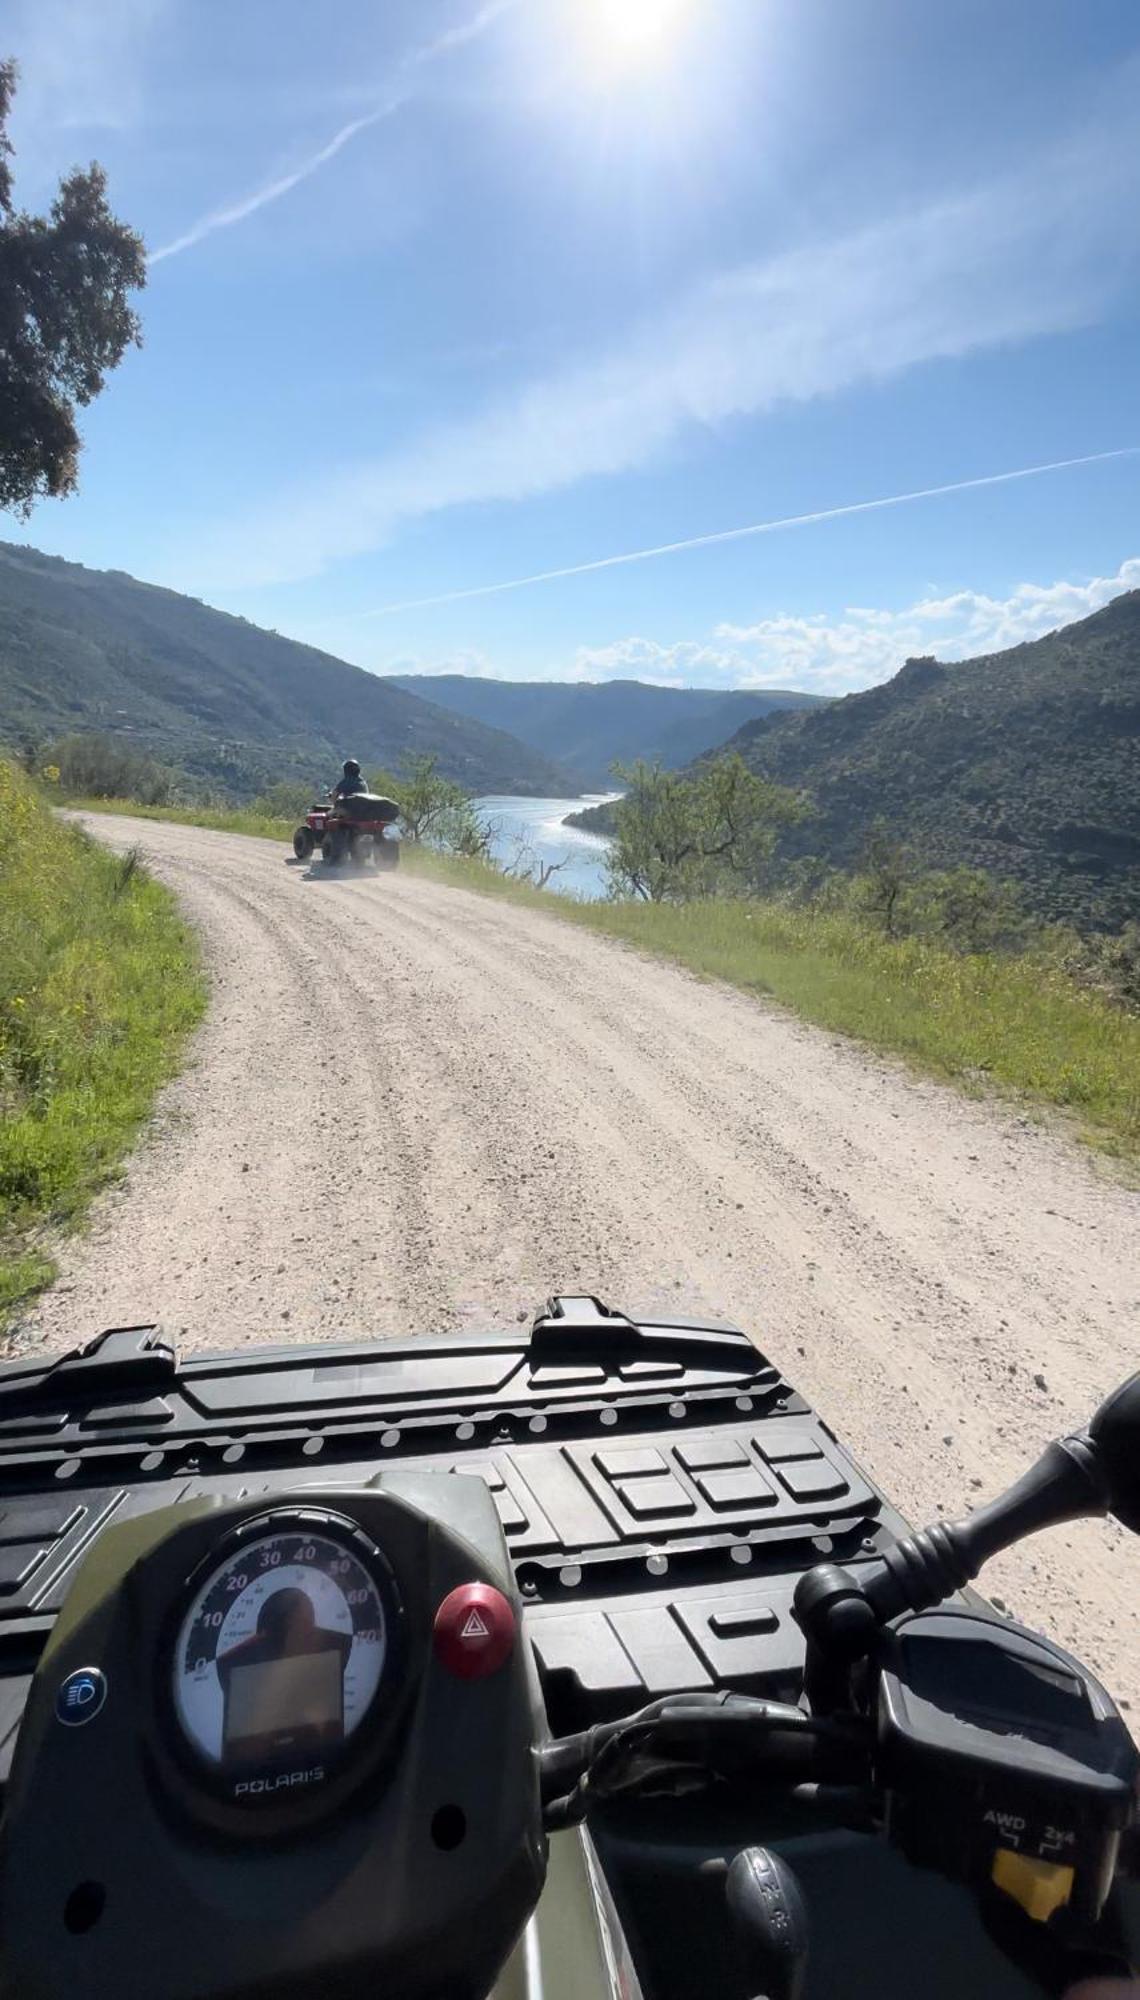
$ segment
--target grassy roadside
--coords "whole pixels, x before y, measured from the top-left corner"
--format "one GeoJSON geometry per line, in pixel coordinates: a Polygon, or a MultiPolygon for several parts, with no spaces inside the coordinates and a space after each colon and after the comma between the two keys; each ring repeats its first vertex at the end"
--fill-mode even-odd
{"type": "MultiPolygon", "coordinates": [[[[973,1092],[991,1088],[1026,1106],[1063,1110],[1087,1142],[1137,1167],[1140,1163],[1140,1019],[1034,956],[961,955],[919,939],[890,940],[853,916],[799,910],[773,903],[704,900],[683,905],[587,903],[520,885],[480,863],[404,847],[404,866],[426,877],[544,912],[756,993],[766,994],[814,1024],[852,1036],[973,1092]]],[[[242,813],[187,815],[156,808],[147,815],[287,839],[292,828],[242,813]]],[[[136,811],[125,803],[107,810],[136,811]]]]}
{"type": "Polygon", "coordinates": [[[68,810],[96,814],[124,815],[134,818],[200,827],[209,830],[244,834],[286,842],[290,841],[297,821],[275,819],[249,810],[153,806],[141,805],[125,799],[67,798],[60,801],[68,810]]]}
{"type": "Polygon", "coordinates": [[[75,829],[59,823],[19,773],[0,760],[0,1080],[0,1330],[15,1308],[53,1275],[45,1234],[76,1219],[96,1189],[114,1174],[149,1111],[157,1088],[175,1070],[186,1034],[201,1015],[205,994],[195,943],[168,892],[139,869],[135,857],[106,854],[75,829]]]}

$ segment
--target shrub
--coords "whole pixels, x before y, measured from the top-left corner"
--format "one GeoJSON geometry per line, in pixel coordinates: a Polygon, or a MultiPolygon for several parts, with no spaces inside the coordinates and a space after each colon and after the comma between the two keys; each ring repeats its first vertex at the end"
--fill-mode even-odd
{"type": "Polygon", "coordinates": [[[169,804],[174,790],[174,773],[149,756],[103,735],[75,735],[66,737],[51,747],[43,761],[57,768],[61,790],[78,797],[133,799],[144,805],[169,804]]]}

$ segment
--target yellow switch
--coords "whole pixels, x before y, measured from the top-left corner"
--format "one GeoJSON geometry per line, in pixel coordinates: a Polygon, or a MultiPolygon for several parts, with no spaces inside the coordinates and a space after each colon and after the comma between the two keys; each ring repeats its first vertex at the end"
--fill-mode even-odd
{"type": "Polygon", "coordinates": [[[1032,1920],[1046,1923],[1056,1909],[1063,1907],[1070,1899],[1074,1878],[1074,1867],[1030,1857],[1007,1849],[997,1849],[994,1858],[991,1878],[997,1887],[1016,1901],[1032,1920]]]}

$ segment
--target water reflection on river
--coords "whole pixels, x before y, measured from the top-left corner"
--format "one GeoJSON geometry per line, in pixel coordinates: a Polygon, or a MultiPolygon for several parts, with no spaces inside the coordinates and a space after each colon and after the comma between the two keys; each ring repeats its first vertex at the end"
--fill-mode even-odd
{"type": "Polygon", "coordinates": [[[573,798],[533,798],[494,794],[474,801],[482,819],[493,829],[493,858],[510,866],[515,862],[521,846],[535,862],[562,864],[546,885],[551,889],[590,900],[606,894],[606,840],[563,824],[565,816],[615,794],[596,794],[573,798]]]}

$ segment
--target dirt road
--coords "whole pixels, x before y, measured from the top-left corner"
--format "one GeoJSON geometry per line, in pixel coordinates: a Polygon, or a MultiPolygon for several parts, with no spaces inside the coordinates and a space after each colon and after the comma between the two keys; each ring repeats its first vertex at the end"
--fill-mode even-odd
{"type": "MultiPolygon", "coordinates": [[[[1110,1183],[1088,1158],[1015,1116],[974,1105],[727,988],[706,984],[552,919],[407,877],[317,880],[270,844],[183,828],[99,819],[93,830],[120,846],[137,842],[203,930],[214,976],[214,1002],[189,1071],[170,1091],[124,1185],[106,1198],[23,1335],[63,1347],[107,1324],[161,1316],[185,1348],[509,1324],[555,1289],[588,1289],[621,1306],[714,1311],[740,1321],[810,1397],[913,1519],[979,1499],[1020,1470],[1049,1436],[1083,1421],[1101,1395],[1140,1363],[1140,1198],[1110,1183]]],[[[1140,1546],[1105,1524],[1057,1531],[986,1572],[995,1593],[1085,1655],[1140,1710],[1140,1546]]]]}

